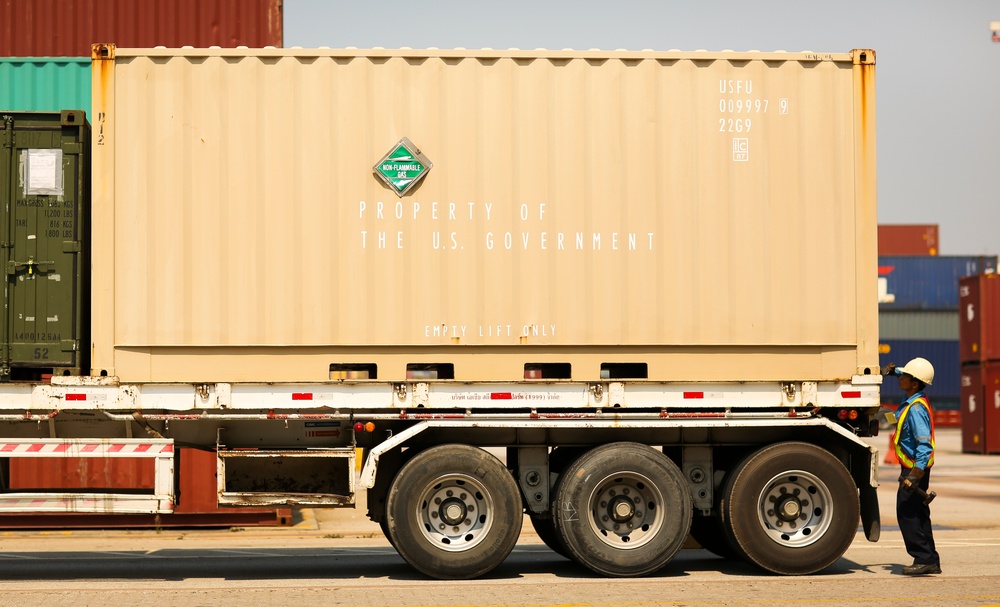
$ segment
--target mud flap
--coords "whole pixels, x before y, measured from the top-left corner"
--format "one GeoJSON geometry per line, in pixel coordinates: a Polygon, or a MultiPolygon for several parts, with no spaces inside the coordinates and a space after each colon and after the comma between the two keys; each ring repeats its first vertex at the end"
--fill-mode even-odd
{"type": "Polygon", "coordinates": [[[877,493],[877,488],[867,483],[863,483],[859,488],[860,494],[860,504],[862,527],[869,542],[877,542],[880,537],[880,516],[877,493]]]}

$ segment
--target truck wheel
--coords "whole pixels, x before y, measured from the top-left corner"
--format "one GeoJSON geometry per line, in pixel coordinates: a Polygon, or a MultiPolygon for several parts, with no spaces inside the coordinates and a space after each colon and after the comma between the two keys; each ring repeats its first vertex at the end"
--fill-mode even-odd
{"type": "Polygon", "coordinates": [[[401,468],[390,487],[386,504],[389,535],[396,550],[414,568],[432,577],[443,579],[466,579],[484,575],[501,563],[512,550],[519,536],[522,520],[522,504],[520,494],[512,475],[496,457],[481,449],[463,445],[443,445],[430,448],[414,457],[401,468]]]}
{"type": "Polygon", "coordinates": [[[572,558],[562,544],[559,534],[551,517],[543,517],[540,515],[530,514],[529,519],[535,532],[545,545],[558,554],[566,558],[572,558]]]}
{"type": "Polygon", "coordinates": [[[853,541],[859,523],[860,513],[858,491],[847,469],[830,453],[812,444],[789,442],[766,447],[748,457],[729,474],[723,490],[720,508],[724,527],[734,547],[750,562],[768,571],[789,575],[811,574],[826,568],[841,557],[853,541]]]}
{"type": "Polygon", "coordinates": [[[584,566],[600,574],[610,576],[637,576],[649,574],[663,567],[683,545],[691,526],[692,506],[690,490],[679,468],[661,452],[637,443],[619,442],[598,447],[583,455],[567,468],[560,478],[553,507],[555,527],[570,556],[584,566]]]}
{"type": "Polygon", "coordinates": [[[691,536],[702,548],[722,558],[732,560],[741,558],[741,555],[732,546],[721,521],[716,516],[694,516],[692,521],[691,536]]]}

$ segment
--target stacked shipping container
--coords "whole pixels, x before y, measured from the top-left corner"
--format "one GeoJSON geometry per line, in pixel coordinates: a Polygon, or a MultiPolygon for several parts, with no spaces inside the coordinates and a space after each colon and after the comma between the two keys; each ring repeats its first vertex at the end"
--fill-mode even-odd
{"type": "Polygon", "coordinates": [[[247,46],[252,47],[281,46],[283,31],[283,0],[176,0],[149,2],[138,2],[134,0],[33,0],[29,1],[0,1],[0,56],[35,57],[81,57],[90,55],[92,43],[113,43],[121,47],[187,46],[202,47],[218,46],[227,47],[247,46]]]}
{"type": "MultiPolygon", "coordinates": [[[[281,47],[283,32],[283,0],[177,0],[148,3],[123,0],[35,0],[28,2],[0,1],[0,116],[7,112],[56,112],[69,109],[85,111],[89,120],[91,113],[91,45],[97,43],[112,43],[125,47],[185,46],[208,47],[281,47]]],[[[215,502],[215,455],[193,453],[183,460],[179,475],[183,494],[175,514],[161,519],[160,525],[204,523],[225,524],[279,523],[287,519],[287,512],[262,509],[217,509],[215,502]],[[204,499],[194,487],[207,487],[204,499]]],[[[10,463],[10,479],[22,486],[85,487],[101,479],[101,487],[127,488],[136,482],[136,460],[123,459],[107,460],[102,469],[83,472],[76,466],[60,465],[54,460],[13,459],[10,463]]],[[[79,525],[95,524],[96,519],[82,517],[59,520],[30,517],[23,520],[7,517],[0,519],[0,526],[79,525]]],[[[144,524],[138,517],[124,517],[119,520],[101,519],[100,524],[144,524]]]]}
{"type": "Polygon", "coordinates": [[[938,225],[879,225],[877,230],[879,246],[879,255],[888,256],[936,256],[938,252],[938,225]]]}
{"type": "MultiPolygon", "coordinates": [[[[917,356],[925,357],[933,363],[936,372],[933,390],[929,394],[937,411],[958,411],[960,401],[959,326],[959,306],[958,283],[961,278],[996,271],[998,257],[932,256],[890,256],[879,254],[879,294],[880,365],[892,362],[900,365],[917,356]]],[[[883,383],[883,402],[897,404],[905,397],[894,381],[883,383]]],[[[948,416],[942,415],[938,419],[947,423],[948,416]]]]}
{"type": "Polygon", "coordinates": [[[960,331],[961,393],[963,440],[963,451],[974,453],[1000,453],[1000,276],[993,273],[961,279],[959,286],[960,307],[959,312],[960,331]]]}
{"type": "Polygon", "coordinates": [[[0,111],[60,111],[65,109],[82,110],[91,115],[91,87],[90,64],[91,45],[95,43],[114,43],[122,47],[185,46],[263,47],[282,45],[283,29],[282,17],[283,0],[179,0],[145,3],[132,0],[34,0],[30,2],[0,1],[0,111]]]}

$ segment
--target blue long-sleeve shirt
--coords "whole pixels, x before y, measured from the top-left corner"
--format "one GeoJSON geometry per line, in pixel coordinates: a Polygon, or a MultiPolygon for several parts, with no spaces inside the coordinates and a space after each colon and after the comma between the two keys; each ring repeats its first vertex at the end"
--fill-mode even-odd
{"type": "Polygon", "coordinates": [[[926,469],[934,449],[932,443],[932,431],[930,413],[927,407],[920,405],[912,405],[913,401],[925,395],[921,391],[906,399],[900,407],[897,417],[901,417],[905,409],[909,408],[902,427],[897,429],[899,445],[904,452],[914,463],[915,468],[926,469]]]}
{"type": "MultiPolygon", "coordinates": [[[[906,416],[904,427],[897,430],[899,445],[904,452],[914,463],[914,467],[926,470],[934,451],[932,427],[929,408],[919,405],[911,407],[910,405],[918,398],[923,397],[929,403],[922,391],[918,392],[903,401],[897,413],[897,419],[902,417],[904,410],[909,407],[909,411],[906,416]]],[[[903,374],[901,368],[893,368],[893,375],[898,376],[903,374]]]]}

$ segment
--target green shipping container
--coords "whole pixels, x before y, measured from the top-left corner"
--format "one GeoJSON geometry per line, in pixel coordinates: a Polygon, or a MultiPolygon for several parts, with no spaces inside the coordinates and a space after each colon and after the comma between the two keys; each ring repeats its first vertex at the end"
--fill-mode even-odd
{"type": "Polygon", "coordinates": [[[0,264],[6,275],[4,286],[5,317],[0,334],[0,381],[41,380],[46,375],[78,374],[89,370],[89,300],[90,128],[83,110],[65,110],[58,113],[21,113],[0,111],[0,196],[2,245],[0,249],[0,264]]]}
{"type": "Polygon", "coordinates": [[[65,108],[77,108],[91,114],[91,62],[89,58],[0,58],[0,111],[45,112],[60,111],[65,108]]]}

